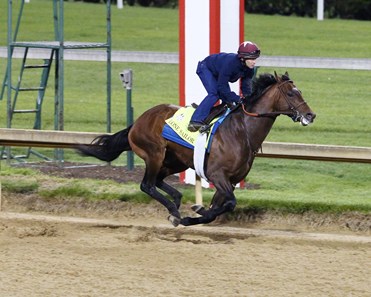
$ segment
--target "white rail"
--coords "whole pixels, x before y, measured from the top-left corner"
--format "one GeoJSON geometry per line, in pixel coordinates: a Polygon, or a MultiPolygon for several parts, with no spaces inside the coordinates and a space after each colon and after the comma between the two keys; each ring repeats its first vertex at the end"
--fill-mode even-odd
{"type": "MultiPolygon", "coordinates": [[[[277,67],[288,68],[304,68],[327,69],[341,69],[364,70],[371,70],[371,59],[349,58],[336,58],[288,56],[263,56],[258,61],[257,66],[277,67]]],[[[175,64],[179,64],[179,57],[178,53],[168,52],[155,52],[133,51],[112,51],[112,62],[137,62],[154,63],[175,64]]],[[[64,60],[95,61],[106,61],[106,52],[103,50],[83,50],[75,51],[66,49],[64,55],[64,60]]],[[[38,59],[42,59],[49,55],[50,51],[43,49],[32,49],[28,54],[28,58],[38,59]]],[[[23,58],[23,49],[16,48],[13,54],[13,57],[18,58],[23,58]]],[[[7,47],[0,47],[0,58],[7,58],[7,47]]]]}
{"type": "MultiPolygon", "coordinates": [[[[338,146],[332,145],[305,144],[295,143],[268,142],[263,142],[262,150],[257,156],[259,157],[276,158],[312,160],[331,161],[349,162],[366,163],[371,163],[371,147],[338,146]]],[[[90,144],[93,139],[98,136],[106,133],[62,131],[46,130],[19,129],[0,128],[0,146],[16,146],[39,147],[50,147],[73,148],[78,144],[90,144]]]]}

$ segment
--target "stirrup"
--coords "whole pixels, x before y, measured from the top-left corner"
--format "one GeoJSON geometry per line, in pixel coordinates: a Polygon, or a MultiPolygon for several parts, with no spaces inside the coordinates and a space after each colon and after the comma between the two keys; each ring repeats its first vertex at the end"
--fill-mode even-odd
{"type": "Polygon", "coordinates": [[[201,126],[199,130],[200,133],[204,133],[208,131],[209,131],[210,127],[211,129],[212,124],[206,124],[202,126],[201,126]]]}
{"type": "Polygon", "coordinates": [[[190,122],[188,126],[188,130],[191,132],[195,132],[199,130],[201,127],[205,126],[205,124],[200,122],[190,122]]]}

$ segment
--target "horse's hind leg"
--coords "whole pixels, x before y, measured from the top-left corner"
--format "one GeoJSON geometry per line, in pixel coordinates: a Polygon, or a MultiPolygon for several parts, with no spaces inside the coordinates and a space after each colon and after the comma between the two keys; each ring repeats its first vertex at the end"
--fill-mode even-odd
{"type": "Polygon", "coordinates": [[[187,169],[187,167],[181,164],[177,164],[176,162],[172,162],[172,166],[176,165],[176,171],[171,168],[166,167],[162,167],[159,174],[158,175],[156,183],[156,186],[166,193],[170,196],[171,196],[174,202],[178,209],[180,208],[182,195],[179,191],[164,181],[164,178],[178,172],[183,171],[187,169]]]}
{"type": "Polygon", "coordinates": [[[177,190],[162,180],[158,180],[156,184],[156,186],[162,190],[170,196],[171,196],[173,200],[175,205],[176,205],[177,209],[179,209],[181,204],[182,193],[181,193],[177,190]]]}
{"type": "Polygon", "coordinates": [[[163,182],[161,177],[159,180],[159,175],[161,164],[159,161],[162,158],[151,158],[151,160],[146,159],[146,167],[144,176],[140,186],[141,190],[166,207],[170,214],[171,221],[175,227],[179,224],[181,216],[178,210],[178,206],[174,203],[168,199],[156,189],[156,185],[161,185],[165,189],[170,192],[170,188],[171,189],[177,192],[172,192],[180,201],[181,194],[163,182]]]}
{"type": "Polygon", "coordinates": [[[150,181],[148,178],[147,169],[146,172],[140,186],[141,190],[159,202],[166,207],[170,214],[171,215],[179,219],[180,219],[180,213],[179,213],[177,205],[168,199],[159,192],[157,191],[155,183],[150,181]]]}
{"type": "Polygon", "coordinates": [[[231,191],[223,191],[218,188],[212,200],[212,203],[209,209],[201,208],[195,208],[196,212],[202,216],[198,217],[188,217],[182,218],[180,224],[187,226],[191,225],[202,224],[206,224],[211,222],[215,220],[219,216],[227,212],[233,211],[236,205],[236,199],[234,195],[232,186],[230,186],[231,191]]]}

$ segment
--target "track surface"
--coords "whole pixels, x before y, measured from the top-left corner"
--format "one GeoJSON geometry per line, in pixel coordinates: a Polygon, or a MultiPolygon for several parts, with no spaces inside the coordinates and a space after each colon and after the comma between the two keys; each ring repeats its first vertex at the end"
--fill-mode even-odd
{"type": "Polygon", "coordinates": [[[213,226],[188,227],[174,228],[160,220],[152,218],[127,217],[118,219],[101,219],[26,213],[0,212],[0,293],[5,296],[196,296],[370,296],[371,288],[371,237],[367,236],[279,231],[213,226]]]}

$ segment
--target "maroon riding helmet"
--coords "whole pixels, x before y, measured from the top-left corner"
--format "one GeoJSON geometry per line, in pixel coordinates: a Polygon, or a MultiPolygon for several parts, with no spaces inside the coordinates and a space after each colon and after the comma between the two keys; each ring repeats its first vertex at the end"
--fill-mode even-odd
{"type": "Polygon", "coordinates": [[[238,57],[244,59],[257,59],[260,55],[260,50],[256,44],[252,42],[248,41],[244,41],[246,42],[241,43],[238,49],[238,57]]]}

